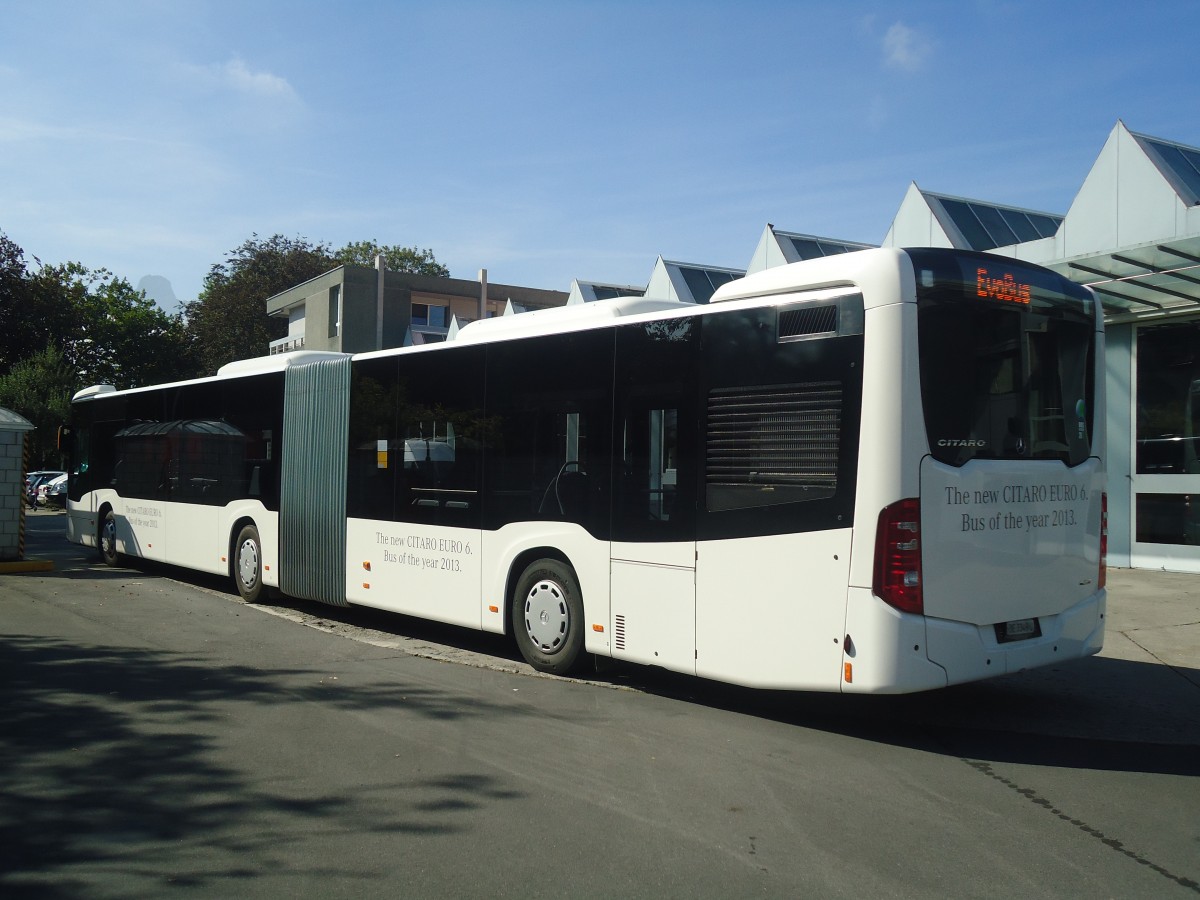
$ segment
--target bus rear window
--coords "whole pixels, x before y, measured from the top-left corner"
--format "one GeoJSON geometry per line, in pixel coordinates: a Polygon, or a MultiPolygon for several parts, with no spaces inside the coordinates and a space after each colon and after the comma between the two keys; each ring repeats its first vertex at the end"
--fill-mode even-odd
{"type": "Polygon", "coordinates": [[[1087,291],[1048,271],[1032,269],[996,257],[911,251],[917,281],[919,354],[922,399],[929,446],[935,459],[958,467],[973,459],[1056,459],[1075,466],[1090,456],[1094,417],[1094,302],[1087,291]]]}

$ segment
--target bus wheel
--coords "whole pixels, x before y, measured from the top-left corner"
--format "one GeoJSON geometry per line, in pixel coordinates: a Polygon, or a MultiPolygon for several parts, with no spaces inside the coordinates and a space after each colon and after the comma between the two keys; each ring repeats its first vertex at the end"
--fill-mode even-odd
{"type": "Polygon", "coordinates": [[[117,550],[115,515],[110,508],[105,514],[101,522],[98,535],[98,546],[101,559],[104,564],[110,567],[118,567],[121,562],[120,555],[117,550]]]}
{"type": "Polygon", "coordinates": [[[253,603],[258,602],[260,597],[264,592],[262,581],[262,558],[259,534],[255,526],[246,524],[239,534],[236,541],[234,555],[234,579],[239,593],[246,602],[253,603]]]}
{"type": "Polygon", "coordinates": [[[584,610],[578,582],[570,566],[557,560],[541,559],[527,567],[518,581],[512,600],[512,620],[516,641],[521,654],[534,669],[550,674],[565,675],[574,671],[581,661],[584,641],[584,610]]]}

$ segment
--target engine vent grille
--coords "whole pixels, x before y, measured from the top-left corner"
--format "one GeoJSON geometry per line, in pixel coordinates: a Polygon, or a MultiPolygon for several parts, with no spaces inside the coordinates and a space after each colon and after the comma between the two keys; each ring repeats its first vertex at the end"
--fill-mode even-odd
{"type": "Polygon", "coordinates": [[[710,393],[708,406],[706,476],[708,510],[716,510],[766,506],[832,497],[837,489],[843,394],[842,383],[831,381],[771,387],[753,387],[715,390],[710,393]]]}
{"type": "Polygon", "coordinates": [[[834,305],[822,305],[820,306],[807,306],[781,310],[779,314],[778,337],[780,342],[819,335],[836,334],[838,327],[838,307],[834,305]]]}

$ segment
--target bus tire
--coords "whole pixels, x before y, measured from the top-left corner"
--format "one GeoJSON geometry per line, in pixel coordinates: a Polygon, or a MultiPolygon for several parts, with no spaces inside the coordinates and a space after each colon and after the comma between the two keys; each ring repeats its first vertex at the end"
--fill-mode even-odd
{"type": "Polygon", "coordinates": [[[517,645],[523,657],[538,672],[567,676],[578,668],[584,655],[584,612],[579,583],[569,564],[553,559],[540,559],[528,566],[517,581],[511,604],[513,629],[517,645]]]}
{"type": "Polygon", "coordinates": [[[116,517],[111,509],[107,509],[101,520],[97,536],[97,545],[101,560],[107,567],[117,567],[121,565],[121,555],[117,550],[116,525],[116,517]]]}
{"type": "Polygon", "coordinates": [[[233,558],[233,577],[239,594],[247,603],[257,603],[264,594],[264,587],[262,581],[262,561],[261,542],[257,528],[253,525],[246,525],[241,529],[235,542],[233,558]]]}

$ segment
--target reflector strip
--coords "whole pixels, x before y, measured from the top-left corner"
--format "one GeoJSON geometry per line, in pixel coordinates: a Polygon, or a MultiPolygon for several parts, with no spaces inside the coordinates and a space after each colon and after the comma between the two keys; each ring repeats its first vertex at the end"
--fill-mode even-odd
{"type": "Polygon", "coordinates": [[[1102,492],[1101,501],[1101,516],[1098,588],[1106,588],[1106,583],[1108,537],[1108,519],[1107,494],[1102,492]]]}

